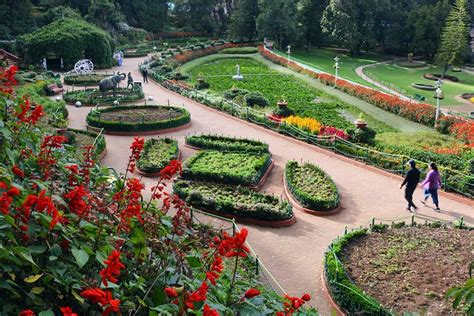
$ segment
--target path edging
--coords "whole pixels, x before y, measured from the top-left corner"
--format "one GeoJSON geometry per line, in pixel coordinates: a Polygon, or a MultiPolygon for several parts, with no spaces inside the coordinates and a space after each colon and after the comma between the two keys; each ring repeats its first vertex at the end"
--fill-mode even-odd
{"type": "Polygon", "coordinates": [[[322,286],[323,284],[322,290],[327,302],[328,302],[336,316],[345,316],[345,313],[341,310],[339,306],[334,300],[329,289],[328,283],[325,275],[325,271],[324,266],[321,273],[322,286]]]}
{"type": "MultiPolygon", "coordinates": [[[[107,131],[104,127],[104,134],[108,135],[123,136],[142,136],[157,135],[162,134],[171,133],[183,130],[190,127],[192,125],[192,121],[180,126],[172,128],[155,130],[150,131],[134,132],[127,132],[111,131],[107,131]]],[[[87,125],[88,128],[98,128],[98,127],[87,125]]]]}

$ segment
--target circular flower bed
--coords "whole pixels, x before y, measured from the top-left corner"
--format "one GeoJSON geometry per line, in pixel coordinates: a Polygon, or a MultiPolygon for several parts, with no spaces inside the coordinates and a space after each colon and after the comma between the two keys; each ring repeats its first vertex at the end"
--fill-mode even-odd
{"type": "Polygon", "coordinates": [[[413,62],[405,61],[401,61],[396,63],[397,66],[405,68],[421,68],[426,66],[427,64],[426,62],[420,61],[411,61],[413,62]]]}
{"type": "Polygon", "coordinates": [[[110,76],[110,74],[100,73],[94,73],[92,74],[79,74],[69,75],[64,77],[64,84],[71,85],[81,86],[92,85],[98,85],[100,81],[101,80],[109,76],[110,76]]]}
{"type": "Polygon", "coordinates": [[[104,129],[107,133],[124,134],[143,133],[145,132],[160,133],[188,125],[191,119],[189,112],[183,108],[155,105],[131,105],[129,106],[121,106],[109,107],[104,109],[91,111],[87,117],[87,123],[91,126],[104,129]]]}
{"type": "MultiPolygon", "coordinates": [[[[442,77],[442,75],[441,74],[437,74],[427,73],[428,74],[424,74],[423,77],[428,80],[431,80],[436,81],[442,77]]],[[[454,82],[459,82],[459,78],[455,76],[449,75],[445,75],[443,79],[444,80],[446,80],[454,82]]]]}
{"type": "Polygon", "coordinates": [[[97,89],[90,89],[70,91],[66,92],[63,96],[64,101],[69,104],[75,104],[78,100],[84,106],[94,106],[102,104],[110,104],[115,101],[124,102],[131,102],[140,100],[144,98],[144,94],[142,89],[134,89],[132,90],[124,88],[119,88],[115,92],[111,91],[104,93],[101,92],[97,89]]]}
{"type": "Polygon", "coordinates": [[[468,100],[472,100],[470,99],[474,98],[474,93],[464,93],[466,94],[462,94],[462,98],[468,100]]]}
{"type": "Polygon", "coordinates": [[[468,278],[468,268],[472,258],[472,241],[474,237],[474,230],[441,227],[441,222],[422,226],[406,226],[403,222],[390,227],[386,225],[373,225],[370,231],[366,229],[354,231],[343,236],[332,243],[325,255],[325,279],[331,295],[341,309],[348,315],[397,315],[405,312],[418,313],[429,311],[435,315],[444,315],[453,314],[451,302],[445,300],[446,293],[450,288],[462,285],[468,278]]]}
{"type": "Polygon", "coordinates": [[[412,87],[416,88],[421,90],[432,91],[436,90],[436,86],[428,84],[418,83],[411,83],[412,87]]]}

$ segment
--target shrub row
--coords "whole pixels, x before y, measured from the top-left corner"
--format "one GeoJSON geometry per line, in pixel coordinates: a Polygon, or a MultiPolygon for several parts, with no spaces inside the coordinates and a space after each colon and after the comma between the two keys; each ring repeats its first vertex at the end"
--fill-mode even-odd
{"type": "Polygon", "coordinates": [[[218,184],[179,180],[174,182],[173,189],[175,193],[192,206],[205,210],[214,211],[230,215],[234,215],[247,218],[270,221],[277,221],[291,219],[293,216],[292,206],[286,201],[281,200],[273,196],[258,193],[248,188],[237,186],[233,186],[218,184]]]}
{"type": "Polygon", "coordinates": [[[336,186],[332,179],[321,169],[315,165],[308,163],[300,165],[295,161],[290,161],[286,163],[285,174],[285,179],[290,193],[305,207],[312,210],[321,211],[328,211],[336,209],[340,204],[339,194],[336,186]]]}
{"type": "Polygon", "coordinates": [[[95,74],[77,75],[69,75],[64,77],[64,84],[71,85],[81,86],[82,85],[98,85],[100,81],[101,80],[111,75],[107,74],[93,73],[95,74]]]}
{"type": "Polygon", "coordinates": [[[246,185],[253,186],[257,185],[273,161],[268,153],[259,155],[237,152],[202,151],[191,157],[184,163],[182,176],[186,179],[192,179],[196,180],[238,185],[246,185]]]}
{"type": "Polygon", "coordinates": [[[170,161],[174,159],[178,159],[179,153],[178,143],[175,139],[165,138],[163,139],[149,139],[145,141],[144,147],[140,158],[137,162],[137,167],[141,172],[148,173],[155,173],[160,172],[163,168],[167,166],[170,161]]]}
{"type": "Polygon", "coordinates": [[[259,141],[241,138],[226,137],[222,136],[212,135],[197,135],[193,136],[188,136],[185,140],[186,144],[202,149],[222,151],[233,152],[261,153],[269,153],[269,148],[268,144],[259,141]]]}
{"type": "Polygon", "coordinates": [[[182,116],[174,118],[151,122],[143,122],[139,123],[135,122],[122,122],[101,120],[99,115],[102,113],[111,112],[126,109],[146,109],[148,108],[153,109],[161,106],[146,105],[144,106],[138,105],[133,105],[129,106],[116,106],[103,109],[96,111],[91,111],[88,115],[86,121],[91,126],[99,128],[103,128],[108,131],[119,132],[140,132],[153,131],[174,128],[187,124],[192,120],[189,112],[182,108],[172,107],[173,110],[181,112],[182,116]]]}
{"type": "Polygon", "coordinates": [[[75,103],[78,101],[87,106],[94,106],[98,104],[111,103],[117,100],[121,102],[131,102],[139,100],[144,98],[144,93],[142,89],[134,89],[132,90],[124,88],[120,88],[115,92],[109,92],[103,93],[96,89],[92,89],[71,91],[66,92],[63,96],[64,101],[71,104],[75,103]]]}
{"type": "Polygon", "coordinates": [[[230,48],[224,49],[219,53],[226,54],[253,54],[258,52],[258,48],[256,47],[237,47],[235,48],[230,48]]]}

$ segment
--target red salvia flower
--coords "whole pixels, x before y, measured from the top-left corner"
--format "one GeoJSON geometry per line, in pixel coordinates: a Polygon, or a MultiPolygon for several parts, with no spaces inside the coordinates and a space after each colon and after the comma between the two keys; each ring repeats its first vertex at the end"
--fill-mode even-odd
{"type": "Polygon", "coordinates": [[[15,187],[11,187],[9,190],[8,187],[4,182],[0,182],[0,189],[7,190],[0,194],[0,212],[5,215],[8,215],[10,212],[10,205],[12,204],[14,197],[15,197],[21,194],[20,190],[15,187]]]}
{"type": "Polygon", "coordinates": [[[78,316],[78,314],[73,312],[71,308],[68,306],[64,307],[61,307],[60,310],[63,315],[64,316],[78,316]]]}
{"type": "Polygon", "coordinates": [[[245,292],[244,296],[246,299],[250,299],[259,295],[260,295],[261,292],[257,289],[253,288],[251,288],[245,292]]]}
{"type": "Polygon", "coordinates": [[[106,304],[108,296],[106,292],[99,288],[91,288],[85,290],[80,293],[81,296],[93,302],[94,303],[98,303],[102,305],[106,304]]]}
{"type": "Polygon", "coordinates": [[[136,161],[138,161],[140,158],[144,145],[144,139],[139,137],[135,137],[133,142],[131,146],[130,147],[131,151],[131,155],[129,159],[128,170],[128,171],[133,173],[135,171],[135,167],[136,161]]]}
{"type": "Polygon", "coordinates": [[[20,178],[24,178],[24,172],[16,165],[15,164],[12,168],[12,172],[17,176],[20,178]]]}
{"type": "Polygon", "coordinates": [[[120,255],[121,255],[120,251],[114,250],[112,252],[104,262],[104,263],[107,267],[105,268],[100,271],[100,275],[102,279],[102,283],[106,286],[108,286],[108,281],[115,283],[118,281],[117,277],[119,276],[121,271],[120,270],[125,268],[125,267],[120,261],[120,255]]]}
{"type": "Polygon", "coordinates": [[[112,312],[116,312],[116,313],[120,312],[120,306],[119,308],[120,302],[120,300],[118,299],[110,299],[108,302],[107,306],[103,313],[102,314],[103,316],[107,316],[112,312]]]}
{"type": "Polygon", "coordinates": [[[178,297],[178,294],[175,288],[173,287],[166,287],[164,290],[165,294],[169,297],[171,298],[175,298],[178,297]]]}
{"type": "Polygon", "coordinates": [[[20,312],[18,316],[35,316],[35,314],[32,310],[28,309],[26,310],[24,310],[20,312]]]}
{"type": "Polygon", "coordinates": [[[216,310],[211,308],[206,304],[205,303],[203,310],[203,316],[219,316],[219,314],[216,310]]]}
{"type": "Polygon", "coordinates": [[[187,307],[194,310],[194,303],[197,302],[203,302],[206,300],[207,296],[208,286],[206,282],[204,281],[201,285],[195,292],[191,293],[185,303],[187,307]]]}
{"type": "Polygon", "coordinates": [[[90,199],[90,193],[82,186],[77,186],[63,197],[68,201],[69,208],[71,212],[77,214],[80,218],[88,215],[90,208],[90,204],[85,201],[90,199]]]}
{"type": "Polygon", "coordinates": [[[168,180],[178,173],[181,174],[182,172],[182,166],[181,161],[177,160],[171,160],[169,164],[164,168],[160,171],[160,175],[163,179],[167,179],[168,180]]]}

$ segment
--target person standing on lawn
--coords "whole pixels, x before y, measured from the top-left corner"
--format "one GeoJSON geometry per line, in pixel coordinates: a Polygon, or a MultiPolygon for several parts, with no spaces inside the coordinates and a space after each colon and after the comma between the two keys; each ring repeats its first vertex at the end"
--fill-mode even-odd
{"type": "Polygon", "coordinates": [[[434,210],[439,211],[438,189],[441,188],[442,183],[441,182],[441,177],[438,168],[434,162],[433,162],[428,165],[430,170],[427,175],[425,179],[422,183],[424,190],[424,200],[420,201],[425,205],[428,198],[431,197],[436,208],[434,210]]]}
{"type": "Polygon", "coordinates": [[[413,207],[416,211],[417,207],[413,202],[413,194],[419,182],[420,178],[420,172],[416,167],[416,162],[413,160],[409,160],[407,164],[408,165],[410,166],[410,170],[408,171],[404,180],[400,187],[401,190],[406,184],[405,191],[405,199],[406,199],[408,203],[407,209],[410,213],[411,211],[411,207],[413,207]]]}

